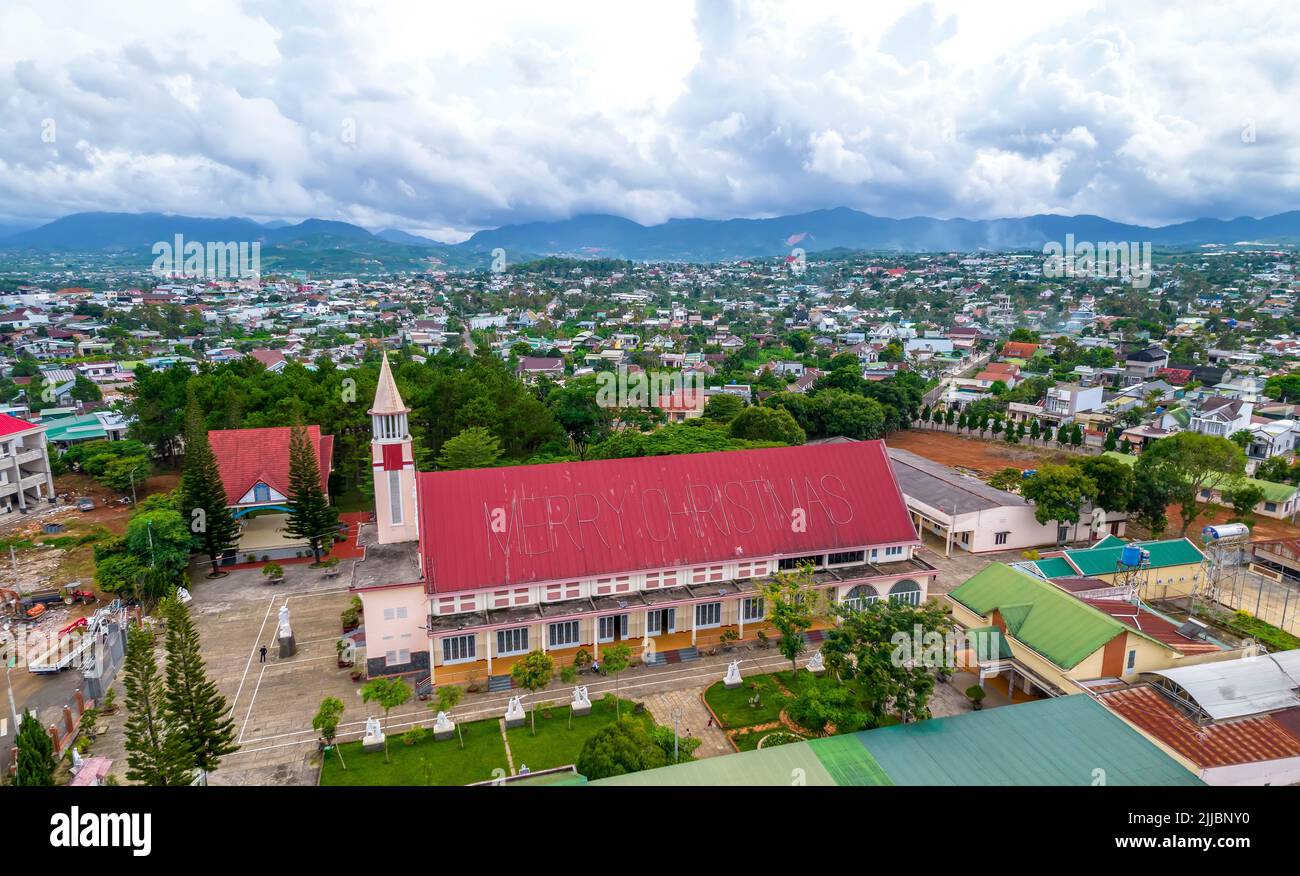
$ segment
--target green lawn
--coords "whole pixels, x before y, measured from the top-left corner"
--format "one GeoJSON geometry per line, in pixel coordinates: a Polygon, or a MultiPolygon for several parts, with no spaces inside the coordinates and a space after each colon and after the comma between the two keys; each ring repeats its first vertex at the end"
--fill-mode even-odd
{"type": "MultiPolygon", "coordinates": [[[[566,700],[548,708],[539,708],[536,717],[536,736],[531,734],[531,711],[524,725],[507,731],[510,749],[515,769],[525,764],[532,772],[576,763],[580,752],[587,739],[599,729],[615,720],[615,709],[613,703],[594,699],[590,715],[573,717],[571,729],[569,725],[569,707],[566,700]]],[[[647,711],[637,715],[633,713],[634,703],[622,699],[620,707],[622,717],[642,722],[649,729],[655,725],[647,711]]]]}
{"type": "Polygon", "coordinates": [[[724,728],[735,728],[767,723],[778,720],[781,711],[789,698],[779,688],[770,674],[744,677],[741,686],[728,691],[722,681],[714,683],[705,691],[705,700],[724,728]],[[760,698],[758,707],[751,707],[749,701],[757,692],[760,698]]]}
{"type": "Polygon", "coordinates": [[[329,752],[324,761],[320,782],[321,786],[387,786],[462,785],[493,779],[505,773],[493,774],[493,770],[507,770],[507,761],[498,721],[494,718],[462,724],[465,747],[462,751],[456,738],[435,742],[431,731],[425,742],[409,746],[402,743],[400,731],[388,735],[390,763],[385,764],[383,752],[363,753],[360,741],[344,743],[341,750],[348,769],[341,768],[336,752],[329,752]],[[431,779],[426,777],[426,761],[431,779]]]}

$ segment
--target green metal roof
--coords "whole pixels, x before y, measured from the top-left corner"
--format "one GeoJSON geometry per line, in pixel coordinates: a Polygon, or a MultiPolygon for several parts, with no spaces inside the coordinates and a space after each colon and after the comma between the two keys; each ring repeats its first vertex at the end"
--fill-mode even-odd
{"type": "Polygon", "coordinates": [[[50,422],[46,430],[47,440],[53,442],[67,442],[100,439],[104,438],[108,435],[102,424],[94,414],[81,415],[83,416],[58,418],[50,422]]]}
{"type": "Polygon", "coordinates": [[[1051,557],[1034,561],[1035,565],[1046,578],[1073,577],[1079,575],[1064,557],[1051,557]]]}
{"type": "Polygon", "coordinates": [[[1087,695],[1079,694],[962,714],[952,717],[878,729],[857,736],[896,785],[1008,785],[1202,785],[1201,781],[1142,735],[1087,695]]]}
{"type": "Polygon", "coordinates": [[[796,783],[811,786],[836,786],[836,781],[809,742],[798,742],[724,756],[714,757],[600,780],[591,784],[602,785],[656,786],[663,785],[694,786],[737,786],[774,785],[789,786],[796,783]]]}
{"type": "Polygon", "coordinates": [[[987,616],[996,609],[1003,617],[1009,635],[1064,669],[1073,668],[1126,629],[1119,621],[1075,598],[1056,586],[1003,563],[993,563],[952,591],[950,597],[980,615],[987,616]]]}
{"type": "Polygon", "coordinates": [[[1028,786],[1073,785],[1202,785],[1202,781],[1089,696],[1080,694],[964,713],[959,715],[711,758],[597,781],[592,785],[667,786],[843,785],[1028,786]]]}
{"type": "MultiPolygon", "coordinates": [[[[1187,538],[1153,542],[1136,542],[1150,553],[1150,564],[1152,568],[1160,568],[1201,563],[1204,558],[1200,550],[1187,538]]],[[[1066,557],[1086,576],[1115,573],[1123,546],[1103,548],[1092,548],[1066,551],[1066,557]]]]}

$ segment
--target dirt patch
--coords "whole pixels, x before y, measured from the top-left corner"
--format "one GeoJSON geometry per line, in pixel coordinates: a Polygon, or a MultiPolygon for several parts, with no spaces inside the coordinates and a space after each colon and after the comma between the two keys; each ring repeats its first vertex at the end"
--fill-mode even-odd
{"type": "Polygon", "coordinates": [[[904,449],[935,462],[986,478],[1007,467],[1027,468],[1042,462],[1064,462],[1078,457],[1066,451],[1028,444],[1028,440],[1012,446],[1003,441],[962,437],[952,432],[922,429],[900,431],[892,434],[887,439],[888,446],[904,449]]]}
{"type": "MultiPolygon", "coordinates": [[[[1256,514],[1254,521],[1251,525],[1251,542],[1262,542],[1289,539],[1300,539],[1300,526],[1293,525],[1287,520],[1279,520],[1256,514]]],[[[1187,535],[1194,543],[1201,544],[1200,531],[1206,525],[1226,523],[1232,515],[1231,510],[1217,506],[1210,506],[1199,515],[1188,530],[1187,535]]],[[[1177,538],[1182,526],[1182,516],[1178,505],[1170,505],[1167,509],[1168,525],[1163,537],[1168,538],[1177,538]]]]}

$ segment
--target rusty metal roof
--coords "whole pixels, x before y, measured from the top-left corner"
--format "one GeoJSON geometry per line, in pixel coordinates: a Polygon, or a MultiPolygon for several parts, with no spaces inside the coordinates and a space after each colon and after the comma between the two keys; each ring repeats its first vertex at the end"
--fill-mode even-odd
{"type": "MultiPolygon", "coordinates": [[[[1195,723],[1150,684],[1143,684],[1131,688],[1101,694],[1098,699],[1109,708],[1151,736],[1202,768],[1248,763],[1300,756],[1300,740],[1272,715],[1256,716],[1201,726],[1195,723]]],[[[1299,708],[1290,711],[1300,714],[1299,708]]]]}

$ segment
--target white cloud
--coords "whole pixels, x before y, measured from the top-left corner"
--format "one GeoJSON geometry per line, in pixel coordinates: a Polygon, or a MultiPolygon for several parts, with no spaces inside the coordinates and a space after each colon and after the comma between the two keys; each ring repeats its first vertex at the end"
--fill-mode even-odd
{"type": "Polygon", "coordinates": [[[1011,0],[996,13],[954,0],[917,4],[707,0],[647,4],[373,3],[276,1],[173,3],[164,16],[153,3],[8,0],[0,18],[0,219],[47,218],[78,210],[151,210],[263,218],[319,216],[459,237],[478,227],[588,212],[609,212],[648,222],[690,216],[771,215],[843,204],[883,215],[1004,216],[1034,212],[1095,213],[1126,221],[1165,222],[1205,215],[1267,214],[1293,208],[1300,190],[1300,60],[1300,9],[1282,2],[1155,5],[1067,0],[1046,13],[1040,2],[1011,0]],[[47,118],[55,121],[56,142],[41,139],[47,118]]]}

